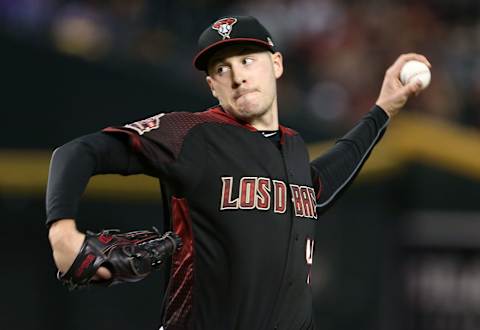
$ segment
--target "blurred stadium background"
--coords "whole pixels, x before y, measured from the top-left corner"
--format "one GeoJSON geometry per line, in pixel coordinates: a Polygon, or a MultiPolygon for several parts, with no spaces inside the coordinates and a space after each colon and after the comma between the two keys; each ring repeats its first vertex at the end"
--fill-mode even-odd
{"type": "MultiPolygon", "coordinates": [[[[250,0],[244,1],[196,0],[1,0],[0,5],[0,67],[4,88],[0,99],[2,118],[0,154],[0,215],[4,256],[0,276],[3,294],[0,329],[158,329],[161,275],[156,274],[139,284],[69,293],[57,283],[45,227],[44,194],[50,155],[54,148],[77,136],[161,112],[177,110],[199,111],[214,104],[201,75],[190,65],[198,34],[215,18],[233,13],[255,15],[270,29],[285,57],[286,73],[279,84],[281,122],[301,132],[309,145],[312,156],[318,155],[371,107],[379,90],[384,71],[400,53],[413,51],[425,54],[433,65],[432,84],[425,93],[410,102],[394,122],[353,186],[336,205],[319,220],[313,276],[317,322],[321,330],[467,330],[480,329],[480,4],[475,0],[384,1],[314,0],[250,0]]],[[[140,177],[101,176],[92,180],[81,206],[79,224],[82,229],[120,228],[125,230],[154,225],[162,211],[156,180],[140,177]]]]}

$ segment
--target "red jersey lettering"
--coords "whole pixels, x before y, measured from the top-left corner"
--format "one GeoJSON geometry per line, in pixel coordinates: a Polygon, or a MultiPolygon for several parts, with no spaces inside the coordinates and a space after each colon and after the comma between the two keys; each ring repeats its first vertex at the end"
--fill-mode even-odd
{"type": "Polygon", "coordinates": [[[251,209],[255,208],[256,186],[256,178],[254,177],[245,177],[240,180],[240,209],[251,209]]]}
{"type": "Polygon", "coordinates": [[[238,209],[238,198],[234,200],[232,200],[232,193],[233,177],[222,177],[222,186],[221,205],[220,210],[234,209],[238,209]]]}
{"type": "Polygon", "coordinates": [[[271,183],[270,179],[266,178],[258,178],[257,181],[257,189],[256,208],[260,210],[266,210],[270,209],[270,197],[271,183]]]}
{"type": "Polygon", "coordinates": [[[286,194],[287,190],[286,185],[283,181],[273,180],[274,190],[274,212],[277,213],[284,213],[286,210],[286,198],[287,200],[286,194]]]}

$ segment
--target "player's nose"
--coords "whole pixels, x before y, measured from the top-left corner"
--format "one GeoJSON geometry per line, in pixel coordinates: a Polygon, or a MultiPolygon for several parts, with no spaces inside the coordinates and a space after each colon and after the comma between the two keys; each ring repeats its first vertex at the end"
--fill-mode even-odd
{"type": "Polygon", "coordinates": [[[231,73],[232,81],[233,88],[236,88],[246,83],[247,81],[247,77],[245,69],[240,65],[232,65],[231,69],[231,73]]]}

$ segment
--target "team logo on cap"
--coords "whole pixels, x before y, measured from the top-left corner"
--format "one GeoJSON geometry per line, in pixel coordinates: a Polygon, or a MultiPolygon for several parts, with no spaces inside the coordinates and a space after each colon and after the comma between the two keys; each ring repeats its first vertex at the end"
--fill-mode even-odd
{"type": "Polygon", "coordinates": [[[217,30],[219,34],[223,37],[223,40],[228,39],[230,38],[230,34],[232,30],[232,26],[237,22],[237,18],[233,18],[229,17],[231,18],[224,18],[217,21],[212,25],[212,29],[217,30]]]}

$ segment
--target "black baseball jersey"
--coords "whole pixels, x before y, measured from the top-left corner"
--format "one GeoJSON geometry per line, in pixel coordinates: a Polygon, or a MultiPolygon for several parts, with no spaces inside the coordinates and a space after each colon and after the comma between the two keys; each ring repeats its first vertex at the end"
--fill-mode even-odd
{"type": "Polygon", "coordinates": [[[311,163],[303,140],[298,133],[280,125],[280,147],[276,146],[253,127],[235,120],[218,106],[202,113],[178,113],[160,114],[142,121],[115,128],[106,128],[104,132],[128,134],[133,148],[146,158],[161,180],[164,201],[168,208],[166,221],[184,241],[183,249],[173,257],[164,309],[164,329],[313,329],[312,296],[310,285],[310,270],[313,256],[315,225],[318,220],[317,204],[326,206],[355,175],[385,126],[387,117],[381,109],[375,109],[356,129],[361,139],[345,139],[338,149],[351,148],[351,158],[326,156],[311,163]]]}
{"type": "MultiPolygon", "coordinates": [[[[70,196],[78,196],[85,187],[73,189],[74,184],[64,183],[72,178],[111,172],[126,174],[143,173],[160,178],[165,209],[164,228],[170,228],[180,235],[184,243],[182,249],[175,255],[169,268],[170,275],[163,306],[163,326],[165,330],[178,329],[314,329],[310,281],[314,247],[315,225],[323,211],[329,207],[356,175],[372,149],[384,132],[389,118],[382,109],[375,107],[346,135],[341,139],[323,156],[310,162],[304,142],[298,133],[280,125],[278,144],[274,143],[251,125],[240,122],[226,113],[219,106],[200,113],[178,112],[157,115],[147,119],[119,127],[109,127],[102,132],[115,137],[128,137],[130,152],[138,156],[139,161],[132,161],[132,157],[124,157],[125,168],[113,170],[111,152],[124,153],[103,138],[90,143],[93,151],[75,153],[95,154],[80,168],[86,168],[85,172],[72,174],[63,156],[53,157],[47,194],[47,223],[62,218],[75,217],[75,203],[66,191],[75,190],[70,196]]],[[[80,164],[84,158],[78,157],[70,163],[80,164]]],[[[73,143],[61,147],[65,150],[73,149],[73,143]]],[[[89,145],[88,140],[75,145],[89,145]]]]}

